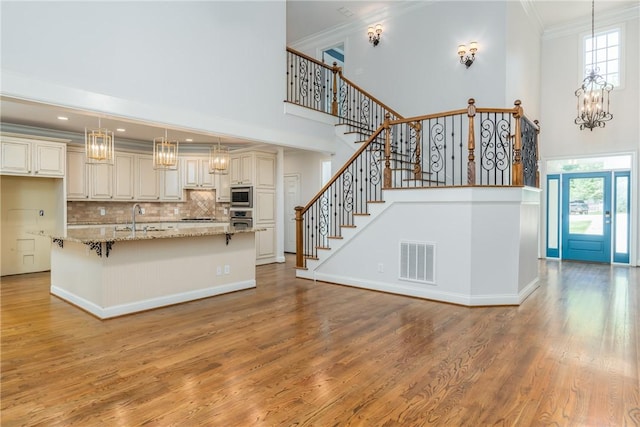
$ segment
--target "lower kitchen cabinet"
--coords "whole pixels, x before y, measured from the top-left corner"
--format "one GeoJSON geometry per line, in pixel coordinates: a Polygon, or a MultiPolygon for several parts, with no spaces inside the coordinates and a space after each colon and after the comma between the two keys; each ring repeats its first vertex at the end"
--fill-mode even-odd
{"type": "Polygon", "coordinates": [[[265,230],[256,233],[256,261],[257,265],[274,262],[276,255],[276,240],[275,225],[270,226],[255,226],[260,228],[264,228],[265,230]]]}

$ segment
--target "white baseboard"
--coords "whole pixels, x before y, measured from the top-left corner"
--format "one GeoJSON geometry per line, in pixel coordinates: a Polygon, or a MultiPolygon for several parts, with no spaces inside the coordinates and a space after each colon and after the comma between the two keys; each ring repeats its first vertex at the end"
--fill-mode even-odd
{"type": "Polygon", "coordinates": [[[106,319],[142,311],[200,299],[222,294],[256,287],[255,280],[246,281],[228,284],[176,294],[154,298],[108,307],[100,307],[94,303],[58,287],[53,285],[51,287],[51,293],[77,306],[101,319],[106,319]]]}
{"type": "Polygon", "coordinates": [[[359,279],[308,271],[309,270],[297,270],[296,276],[298,277],[372,290],[414,297],[468,306],[520,305],[520,303],[538,287],[538,281],[537,279],[530,284],[519,294],[470,295],[443,291],[435,287],[431,288],[419,288],[415,286],[392,283],[369,281],[364,281],[359,279]]]}

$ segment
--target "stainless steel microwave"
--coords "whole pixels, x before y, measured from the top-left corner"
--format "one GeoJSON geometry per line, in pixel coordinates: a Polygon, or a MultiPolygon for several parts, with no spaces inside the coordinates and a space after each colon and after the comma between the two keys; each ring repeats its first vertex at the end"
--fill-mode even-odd
{"type": "Polygon", "coordinates": [[[253,187],[249,186],[245,186],[241,187],[231,187],[231,207],[253,208],[253,187]]]}

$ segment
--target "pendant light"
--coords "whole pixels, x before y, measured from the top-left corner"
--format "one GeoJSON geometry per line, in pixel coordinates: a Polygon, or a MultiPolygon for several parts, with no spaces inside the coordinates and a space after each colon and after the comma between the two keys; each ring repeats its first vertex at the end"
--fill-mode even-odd
{"type": "Polygon", "coordinates": [[[220,142],[220,138],[218,138],[218,142],[217,146],[210,147],[209,154],[209,174],[215,174],[226,175],[229,171],[230,156],[228,147],[221,147],[220,142]]]}
{"type": "Polygon", "coordinates": [[[613,115],[609,111],[609,95],[613,88],[613,85],[607,82],[602,76],[598,74],[599,69],[596,65],[595,54],[596,49],[594,33],[594,6],[595,0],[592,0],[592,10],[591,55],[592,53],[591,69],[588,76],[584,79],[582,85],[574,92],[577,99],[577,116],[574,122],[582,130],[586,128],[592,130],[598,127],[605,127],[606,122],[612,119],[613,115]]]}
{"type": "Polygon", "coordinates": [[[98,129],[93,129],[85,128],[85,163],[90,164],[113,164],[114,160],[114,134],[113,132],[101,127],[101,119],[98,117],[98,129]]]}
{"type": "Polygon", "coordinates": [[[153,145],[153,168],[163,170],[172,170],[177,169],[178,161],[178,149],[179,143],[177,140],[169,141],[167,134],[167,130],[166,128],[164,137],[160,137],[154,138],[153,145]]]}

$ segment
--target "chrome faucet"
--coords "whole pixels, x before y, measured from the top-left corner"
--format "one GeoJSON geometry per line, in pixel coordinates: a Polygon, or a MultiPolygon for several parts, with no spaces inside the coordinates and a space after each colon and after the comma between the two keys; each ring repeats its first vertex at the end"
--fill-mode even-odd
{"type": "Polygon", "coordinates": [[[136,228],[136,209],[137,207],[137,212],[138,214],[142,214],[142,210],[140,205],[139,203],[135,203],[132,208],[132,232],[134,232],[135,234],[136,228]]]}

